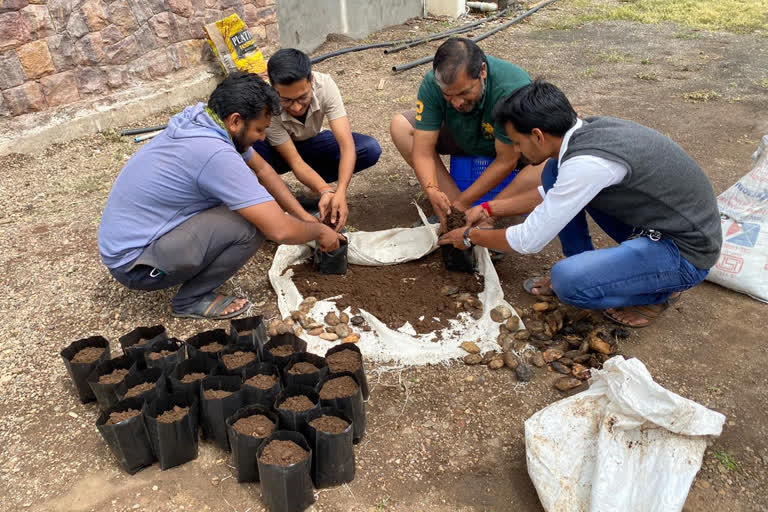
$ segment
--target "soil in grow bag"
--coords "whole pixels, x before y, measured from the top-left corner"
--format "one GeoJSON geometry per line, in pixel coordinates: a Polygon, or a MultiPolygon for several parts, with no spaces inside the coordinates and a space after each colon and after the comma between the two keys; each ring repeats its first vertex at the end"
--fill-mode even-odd
{"type": "Polygon", "coordinates": [[[308,263],[291,266],[294,272],[292,280],[303,297],[314,296],[320,299],[342,296],[333,300],[339,311],[346,311],[349,307],[354,315],[361,309],[374,315],[392,329],[399,329],[408,321],[419,335],[449,327],[449,321],[467,309],[458,297],[464,293],[474,297],[483,290],[483,278],[478,275],[446,271],[439,252],[434,252],[421,259],[394,265],[376,267],[356,265],[350,265],[345,276],[317,274],[308,263]]]}
{"type": "Polygon", "coordinates": [[[317,488],[329,487],[352,481],[355,475],[355,456],[353,446],[353,430],[352,423],[344,413],[332,407],[323,407],[312,412],[308,417],[309,422],[306,431],[307,440],[312,450],[312,477],[317,488]]]}
{"type": "Polygon", "coordinates": [[[360,388],[353,373],[346,372],[339,374],[332,374],[318,384],[320,400],[323,407],[329,406],[334,407],[345,413],[353,421],[353,442],[358,443],[364,435],[366,422],[365,413],[365,406],[360,388]]]}
{"type": "Polygon", "coordinates": [[[186,417],[189,412],[189,407],[172,406],[174,407],[157,416],[157,421],[163,423],[173,423],[178,421],[186,417]]]}
{"type": "Polygon", "coordinates": [[[348,261],[347,257],[348,251],[348,244],[347,240],[340,241],[339,248],[330,252],[323,251],[319,246],[315,248],[313,256],[313,266],[316,271],[323,274],[331,274],[342,275],[346,274],[348,267],[348,261]]]}
{"type": "Polygon", "coordinates": [[[162,395],[144,405],[143,414],[154,452],[159,461],[161,469],[168,469],[197,458],[198,452],[198,399],[183,393],[174,393],[166,395],[162,395]]]}
{"type": "Polygon", "coordinates": [[[246,368],[259,363],[259,353],[258,348],[251,345],[238,344],[228,346],[219,353],[219,357],[224,373],[232,375],[242,375],[246,368]]]}
{"type": "Polygon", "coordinates": [[[101,336],[95,336],[74,341],[59,353],[62,358],[74,385],[81,403],[86,403],[96,398],[87,379],[100,363],[109,359],[110,355],[109,348],[109,342],[101,336]]]}
{"type": "Polygon", "coordinates": [[[310,399],[303,395],[299,395],[297,396],[293,396],[286,399],[280,404],[278,408],[283,410],[287,410],[299,412],[306,411],[313,408],[315,405],[310,399]]]}
{"type": "Polygon", "coordinates": [[[320,389],[320,398],[326,400],[353,396],[358,391],[359,387],[353,378],[348,376],[338,377],[327,380],[320,389]]]}
{"type": "Polygon", "coordinates": [[[262,414],[255,414],[253,415],[238,419],[232,426],[235,431],[245,435],[257,438],[266,438],[275,430],[276,426],[275,422],[262,414]]]}
{"type": "Polygon", "coordinates": [[[330,348],[327,352],[325,356],[329,369],[329,373],[337,373],[350,372],[354,374],[360,386],[364,401],[369,398],[370,393],[363,363],[363,359],[359,347],[349,344],[341,344],[330,348]]]}
{"type": "Polygon", "coordinates": [[[106,410],[114,405],[120,400],[117,391],[119,386],[130,372],[134,368],[136,364],[133,360],[126,356],[121,356],[114,359],[104,361],[99,364],[88,377],[87,381],[91,388],[102,410],[106,410]]]}
{"type": "Polygon", "coordinates": [[[262,499],[267,508],[274,512],[297,512],[302,511],[309,507],[315,500],[310,472],[312,458],[310,448],[305,438],[297,432],[285,431],[276,431],[261,445],[257,452],[258,470],[261,483],[262,499]]]}
{"type": "Polygon", "coordinates": [[[338,417],[329,415],[324,415],[309,422],[312,427],[322,432],[332,434],[339,434],[344,432],[349,427],[350,423],[338,417]]]}
{"type": "Polygon", "coordinates": [[[246,368],[243,375],[244,381],[241,387],[242,403],[250,405],[260,405],[271,410],[277,396],[282,390],[282,384],[280,380],[277,368],[270,363],[265,363],[261,362],[246,368]]]}
{"type": "Polygon", "coordinates": [[[313,388],[328,372],[327,364],[324,358],[313,353],[301,352],[293,355],[288,364],[283,372],[283,378],[286,386],[297,385],[305,385],[313,388]]]}
{"type": "Polygon", "coordinates": [[[149,368],[147,369],[135,372],[128,375],[117,389],[117,394],[121,399],[137,397],[147,394],[145,398],[150,400],[156,396],[158,392],[167,392],[167,384],[164,372],[159,368],[149,368]]]}
{"type": "Polygon", "coordinates": [[[260,389],[265,390],[271,389],[279,380],[276,375],[257,374],[245,380],[243,384],[260,389]]]}
{"type": "Polygon", "coordinates": [[[108,409],[98,417],[96,424],[97,428],[125,471],[132,474],[142,468],[150,465],[154,462],[155,458],[147,429],[142,415],[143,399],[135,398],[121,401],[108,409]]]}
{"type": "MultiPolygon", "coordinates": [[[[320,370],[316,366],[308,362],[298,362],[288,367],[287,373],[295,375],[304,375],[316,373],[320,370]]],[[[126,372],[127,375],[127,369],[126,372]]]]}
{"type": "Polygon", "coordinates": [[[242,407],[241,395],[239,391],[241,386],[241,380],[239,376],[218,375],[214,376],[207,376],[201,383],[201,391],[203,399],[201,403],[201,423],[204,438],[212,440],[222,449],[229,450],[229,441],[228,441],[225,421],[242,407]]]}
{"type": "Polygon", "coordinates": [[[307,345],[305,341],[291,333],[273,336],[263,349],[263,361],[272,363],[282,371],[289,362],[293,354],[306,351],[307,345]]]}
{"type": "MultiPolygon", "coordinates": [[[[441,249],[444,265],[447,270],[460,272],[471,273],[475,272],[476,263],[473,248],[462,249],[458,249],[451,245],[444,245],[441,249]]],[[[465,214],[454,209],[447,219],[447,230],[451,231],[465,226],[465,214]]]]}
{"type": "Polygon", "coordinates": [[[230,320],[230,336],[233,341],[238,344],[243,343],[251,345],[259,349],[259,352],[268,339],[266,327],[262,315],[230,320]]]}
{"type": "Polygon", "coordinates": [[[152,347],[145,351],[144,357],[147,367],[161,368],[168,373],[180,362],[184,360],[185,356],[185,351],[181,342],[174,338],[158,341],[153,343],[152,347]]]}
{"type": "Polygon", "coordinates": [[[120,337],[119,341],[125,355],[130,357],[135,360],[142,359],[144,352],[150,348],[154,342],[167,339],[167,333],[165,327],[160,325],[149,327],[138,327],[132,331],[120,337]]]}
{"type": "Polygon", "coordinates": [[[310,387],[301,385],[294,385],[285,388],[277,397],[275,401],[275,409],[280,420],[281,428],[299,432],[303,432],[305,426],[308,413],[313,410],[319,408],[320,399],[318,393],[310,387]]]}
{"type": "Polygon", "coordinates": [[[259,480],[258,466],[256,459],[256,454],[263,441],[275,431],[278,420],[277,416],[266,408],[259,405],[250,405],[240,409],[226,420],[227,432],[232,452],[232,461],[235,467],[238,482],[250,482],[259,480]]]}
{"type": "Polygon", "coordinates": [[[215,330],[204,331],[186,340],[187,354],[190,359],[199,355],[215,359],[218,359],[219,354],[231,341],[227,333],[222,329],[213,329],[215,330]]]}

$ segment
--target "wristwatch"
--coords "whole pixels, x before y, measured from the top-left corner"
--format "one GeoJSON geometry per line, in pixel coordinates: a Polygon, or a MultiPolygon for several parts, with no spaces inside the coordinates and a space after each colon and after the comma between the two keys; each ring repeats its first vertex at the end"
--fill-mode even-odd
{"type": "Polygon", "coordinates": [[[474,228],[470,226],[464,231],[463,238],[463,242],[466,248],[470,248],[474,246],[473,245],[469,236],[470,230],[474,228]]]}

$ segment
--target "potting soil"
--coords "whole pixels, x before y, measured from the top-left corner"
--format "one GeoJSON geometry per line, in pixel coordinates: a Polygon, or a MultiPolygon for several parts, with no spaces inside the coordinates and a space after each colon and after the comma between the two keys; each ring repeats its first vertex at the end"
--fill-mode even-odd
{"type": "Polygon", "coordinates": [[[277,377],[273,375],[258,374],[251,377],[244,382],[244,384],[253,387],[260,389],[270,389],[274,386],[277,381],[277,377]]]}
{"type": "Polygon", "coordinates": [[[124,377],[129,373],[129,369],[118,368],[109,374],[101,375],[98,380],[98,383],[103,384],[117,384],[123,381],[124,377]]]}
{"type": "Polygon", "coordinates": [[[252,362],[256,359],[256,354],[252,352],[236,351],[236,352],[224,355],[221,358],[225,366],[229,369],[234,369],[239,368],[248,364],[252,362]]]}
{"type": "Polygon", "coordinates": [[[201,372],[193,372],[183,376],[181,380],[182,383],[189,383],[194,382],[203,378],[207,375],[206,374],[201,372]]]}
{"type": "Polygon", "coordinates": [[[326,357],[329,369],[331,373],[350,372],[356,372],[361,366],[361,355],[357,352],[353,350],[341,350],[326,357]]]}
{"type": "Polygon", "coordinates": [[[288,371],[289,374],[303,374],[303,375],[315,373],[319,370],[316,366],[308,362],[298,362],[291,366],[291,367],[288,371]]]}
{"type": "Polygon", "coordinates": [[[275,423],[265,416],[260,414],[256,414],[248,417],[241,418],[235,422],[232,426],[239,433],[257,438],[264,438],[270,435],[275,430],[275,423]]]}
{"type": "Polygon", "coordinates": [[[299,412],[308,410],[313,408],[314,404],[309,398],[304,395],[295,395],[297,396],[292,396],[283,401],[278,408],[288,410],[295,411],[299,412]]]}
{"type": "Polygon", "coordinates": [[[89,364],[94,362],[98,360],[103,354],[105,349],[102,347],[87,347],[77,352],[72,358],[70,362],[75,363],[83,364],[81,363],[89,364]]]}
{"type": "Polygon", "coordinates": [[[350,265],[345,275],[320,274],[314,271],[311,263],[304,263],[288,267],[294,271],[293,281],[303,297],[314,296],[322,300],[341,295],[335,302],[340,312],[351,306],[353,314],[360,308],[370,312],[392,329],[398,329],[408,321],[419,335],[449,327],[448,320],[455,318],[462,311],[461,306],[454,298],[442,295],[440,289],[446,286],[457,288],[459,293],[469,293],[475,296],[483,290],[483,278],[477,275],[446,271],[439,251],[417,260],[389,266],[372,266],[350,265]]]}
{"type": "Polygon", "coordinates": [[[310,425],[316,429],[323,432],[333,434],[339,434],[344,432],[349,427],[349,423],[335,416],[324,415],[309,422],[310,425]]]}
{"type": "Polygon", "coordinates": [[[446,221],[447,226],[447,230],[450,231],[457,229],[466,225],[465,214],[453,208],[451,214],[447,216],[446,221]]]}
{"type": "Polygon", "coordinates": [[[140,410],[132,409],[125,410],[127,411],[113,412],[111,413],[108,420],[106,422],[107,425],[117,424],[118,423],[129,419],[139,415],[141,412],[140,410]]]}
{"type": "Polygon", "coordinates": [[[357,392],[359,387],[355,381],[350,376],[343,376],[326,381],[323,385],[319,393],[321,398],[326,400],[340,398],[348,397],[353,395],[357,392]]]}
{"type": "Polygon", "coordinates": [[[217,342],[213,342],[202,346],[199,349],[200,351],[210,353],[215,353],[220,351],[225,348],[224,345],[221,344],[217,342]]]}
{"type": "Polygon", "coordinates": [[[162,350],[158,352],[152,352],[148,354],[148,358],[152,360],[158,360],[168,356],[176,353],[176,351],[166,350],[162,350]]]}
{"type": "Polygon", "coordinates": [[[294,352],[294,348],[290,345],[279,345],[279,346],[269,349],[269,351],[273,356],[282,357],[291,356],[294,352]]]}
{"type": "Polygon", "coordinates": [[[128,389],[123,398],[129,398],[138,396],[142,394],[155,388],[157,384],[154,382],[143,382],[128,389]]]}
{"type": "Polygon", "coordinates": [[[168,423],[173,423],[182,419],[187,415],[189,411],[189,407],[184,407],[174,406],[173,408],[163,413],[157,417],[157,422],[168,423]]]}
{"type": "Polygon", "coordinates": [[[262,463],[283,466],[289,466],[305,460],[309,457],[309,453],[294,442],[290,441],[273,440],[264,448],[260,459],[262,463]]]}
{"type": "Polygon", "coordinates": [[[220,399],[225,398],[230,396],[234,393],[232,391],[222,390],[209,389],[204,391],[203,395],[205,400],[220,399]]]}

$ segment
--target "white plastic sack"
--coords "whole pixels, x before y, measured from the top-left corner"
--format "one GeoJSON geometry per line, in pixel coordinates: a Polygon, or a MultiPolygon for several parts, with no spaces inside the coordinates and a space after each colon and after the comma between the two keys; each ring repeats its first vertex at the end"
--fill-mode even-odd
{"type": "Polygon", "coordinates": [[[528,472],[537,490],[541,503],[548,512],[612,511],[621,512],[669,512],[682,510],[691,484],[700,467],[706,446],[706,436],[719,436],[726,417],[669,391],[656,384],[641,361],[617,356],[605,362],[603,370],[593,371],[590,389],[559,401],[536,413],[525,422],[525,437],[528,472]]]}
{"type": "MultiPolygon", "coordinates": [[[[360,314],[373,329],[369,332],[360,332],[361,338],[358,344],[362,352],[367,358],[377,361],[392,361],[398,364],[415,365],[442,362],[467,355],[459,346],[461,341],[475,341],[483,351],[497,349],[498,324],[490,320],[490,310],[497,306],[506,305],[516,314],[509,304],[505,302],[500,282],[486,248],[475,247],[479,273],[484,277],[484,289],[478,296],[483,304],[483,317],[476,321],[467,313],[462,313],[454,320],[449,321],[450,326],[440,332],[442,339],[436,341],[437,331],[419,336],[408,322],[397,330],[391,329],[373,315],[360,307],[360,314]],[[460,339],[455,337],[454,331],[462,333],[460,339]]],[[[348,259],[349,264],[373,266],[391,265],[418,259],[437,249],[437,225],[427,223],[422,211],[418,211],[425,225],[417,228],[398,228],[374,232],[353,232],[347,234],[349,244],[348,259]]],[[[303,298],[291,279],[294,272],[286,269],[311,257],[312,248],[308,245],[298,246],[283,245],[278,248],[268,274],[271,283],[277,295],[280,314],[285,317],[297,309],[303,298]]],[[[319,338],[305,333],[301,338],[307,341],[309,351],[323,355],[332,344],[319,338]]],[[[335,303],[328,300],[319,300],[308,315],[320,321],[329,311],[337,311],[335,303]]]]}
{"type": "Polygon", "coordinates": [[[762,138],[761,146],[754,155],[755,165],[751,171],[718,197],[718,204],[722,217],[723,245],[720,257],[715,266],[710,272],[707,279],[723,286],[746,294],[758,300],[768,302],[768,134],[762,138]]]}

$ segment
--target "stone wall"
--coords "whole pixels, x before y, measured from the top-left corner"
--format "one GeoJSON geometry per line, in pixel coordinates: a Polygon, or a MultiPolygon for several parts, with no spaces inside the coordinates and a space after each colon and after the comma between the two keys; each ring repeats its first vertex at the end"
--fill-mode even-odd
{"type": "Polygon", "coordinates": [[[0,0],[0,117],[8,118],[101,97],[155,80],[178,70],[201,66],[213,69],[218,68],[204,38],[203,25],[237,12],[245,22],[260,46],[280,46],[275,0],[0,0]]]}

